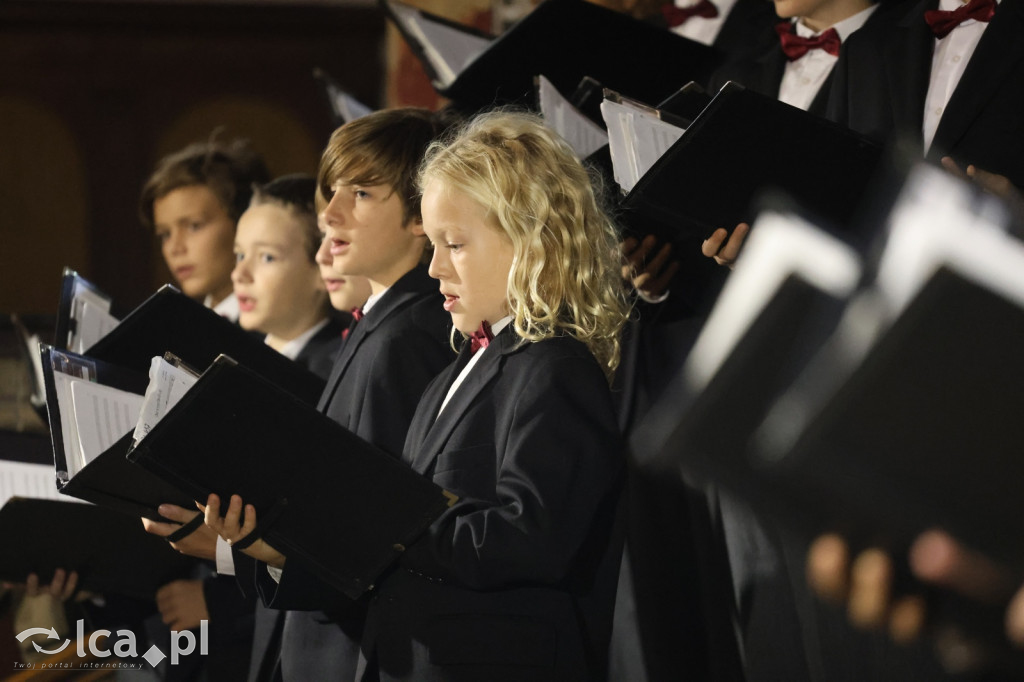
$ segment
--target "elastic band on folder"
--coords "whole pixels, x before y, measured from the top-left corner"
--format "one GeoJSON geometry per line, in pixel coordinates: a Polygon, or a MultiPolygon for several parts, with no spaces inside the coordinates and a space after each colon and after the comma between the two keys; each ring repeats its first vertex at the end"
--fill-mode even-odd
{"type": "Polygon", "coordinates": [[[200,527],[205,521],[204,515],[200,513],[188,522],[184,524],[178,529],[164,538],[171,543],[177,542],[188,536],[200,527]]]}

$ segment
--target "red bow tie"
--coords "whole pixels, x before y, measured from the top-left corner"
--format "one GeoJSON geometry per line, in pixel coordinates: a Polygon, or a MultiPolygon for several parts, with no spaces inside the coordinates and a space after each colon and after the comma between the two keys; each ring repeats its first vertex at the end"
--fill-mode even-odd
{"type": "Polygon", "coordinates": [[[840,37],[834,28],[830,28],[817,36],[806,38],[800,36],[795,33],[793,24],[789,22],[776,23],[775,30],[779,36],[782,50],[789,60],[793,61],[803,56],[812,49],[823,49],[830,55],[838,57],[841,43],[840,37]]]}
{"type": "Polygon", "coordinates": [[[684,8],[677,7],[672,3],[662,5],[661,10],[664,17],[669,27],[675,27],[683,24],[689,20],[692,16],[699,16],[705,18],[712,18],[717,17],[719,13],[717,7],[709,0],[701,0],[696,5],[684,8]]]}
{"type": "Polygon", "coordinates": [[[360,307],[353,307],[350,312],[352,317],[352,320],[347,328],[342,331],[342,340],[346,340],[350,334],[356,323],[357,323],[364,317],[364,313],[360,307]]]}
{"type": "Polygon", "coordinates": [[[470,341],[470,350],[473,355],[480,349],[487,347],[493,338],[493,334],[490,326],[488,322],[483,321],[477,331],[473,332],[469,337],[470,341]]]}
{"type": "Polygon", "coordinates": [[[989,22],[995,14],[997,4],[996,0],[972,0],[968,3],[964,4],[952,11],[932,10],[924,12],[924,18],[937,38],[942,39],[963,22],[972,19],[981,22],[989,22]]]}

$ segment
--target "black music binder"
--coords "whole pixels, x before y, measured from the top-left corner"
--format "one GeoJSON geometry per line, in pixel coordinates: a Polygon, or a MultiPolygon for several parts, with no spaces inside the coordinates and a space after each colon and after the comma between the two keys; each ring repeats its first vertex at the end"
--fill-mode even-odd
{"type": "MultiPolygon", "coordinates": [[[[571,92],[584,76],[590,76],[608,87],[643,101],[660,101],[689,81],[704,82],[721,60],[718,50],[615,11],[583,0],[546,0],[486,47],[449,81],[432,66],[425,52],[437,46],[425,46],[391,5],[404,5],[393,0],[382,0],[382,5],[430,75],[439,94],[449,98],[462,112],[471,113],[495,104],[529,104],[534,76],[543,74],[562,92],[571,92]]],[[[422,19],[453,27],[452,22],[417,10],[422,19]]],[[[459,27],[465,32],[474,32],[468,27],[459,27]]]]}
{"type": "Polygon", "coordinates": [[[74,410],[73,405],[61,399],[55,375],[62,372],[107,386],[131,392],[141,397],[145,392],[147,384],[146,375],[85,356],[45,346],[41,348],[57,490],[64,494],[133,516],[165,521],[156,511],[161,503],[172,503],[190,509],[193,505],[193,500],[150,472],[140,469],[126,460],[137,418],[130,419],[130,424],[112,445],[86,462],[69,462],[69,453],[76,451],[71,439],[78,439],[78,431],[66,432],[69,428],[74,429],[77,422],[66,413],[74,410]]]}
{"type": "Polygon", "coordinates": [[[170,352],[192,367],[207,367],[220,353],[228,354],[258,371],[268,379],[310,404],[316,404],[324,388],[324,381],[265,344],[262,340],[185,295],[170,285],[164,285],[137,308],[127,315],[116,328],[85,352],[89,357],[148,373],[152,358],[170,352]]]}
{"type": "Polygon", "coordinates": [[[666,241],[698,244],[718,228],[732,229],[741,222],[751,222],[757,208],[756,199],[766,190],[782,191],[825,224],[838,228],[850,227],[869,183],[882,158],[882,148],[864,137],[831,122],[729,81],[693,121],[680,138],[639,181],[622,202],[622,219],[628,230],[638,235],[655,234],[666,241]]]}
{"type": "Polygon", "coordinates": [[[129,460],[151,471],[202,503],[214,492],[225,502],[235,493],[257,508],[258,531],[269,544],[354,599],[371,587],[380,573],[446,509],[454,498],[430,481],[240,364],[224,356],[217,359],[174,407],[165,414],[129,454],[129,460]]]}
{"type": "Polygon", "coordinates": [[[97,506],[76,502],[15,497],[8,501],[0,510],[0,544],[16,550],[0,552],[0,579],[16,583],[23,583],[29,573],[39,574],[40,584],[49,584],[57,567],[79,573],[78,589],[102,594],[116,593],[140,599],[152,600],[159,586],[186,575],[194,560],[177,553],[164,539],[145,532],[138,520],[97,506]]]}

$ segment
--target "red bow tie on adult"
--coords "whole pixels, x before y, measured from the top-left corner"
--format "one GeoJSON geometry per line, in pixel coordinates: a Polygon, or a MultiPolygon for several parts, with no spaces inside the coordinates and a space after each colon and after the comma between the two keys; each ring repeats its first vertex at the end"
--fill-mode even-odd
{"type": "Polygon", "coordinates": [[[479,349],[487,347],[493,338],[493,334],[490,326],[488,322],[483,321],[477,331],[473,332],[469,337],[470,341],[470,351],[474,355],[479,349]]]}
{"type": "Polygon", "coordinates": [[[793,24],[789,22],[776,23],[775,29],[779,37],[782,50],[789,60],[793,61],[803,56],[812,49],[823,49],[830,55],[838,57],[841,43],[840,37],[833,27],[817,36],[806,38],[800,36],[795,33],[793,24]]]}
{"type": "Polygon", "coordinates": [[[963,22],[972,19],[981,22],[989,22],[994,15],[997,5],[996,0],[971,0],[971,2],[964,4],[952,11],[932,10],[924,12],[924,18],[937,38],[942,39],[963,22]]]}
{"type": "Polygon", "coordinates": [[[689,20],[692,16],[699,16],[705,18],[712,18],[717,17],[719,13],[717,7],[709,0],[701,0],[696,5],[685,8],[681,8],[677,7],[673,4],[668,4],[662,5],[661,10],[664,17],[669,27],[675,27],[683,24],[689,20]]]}

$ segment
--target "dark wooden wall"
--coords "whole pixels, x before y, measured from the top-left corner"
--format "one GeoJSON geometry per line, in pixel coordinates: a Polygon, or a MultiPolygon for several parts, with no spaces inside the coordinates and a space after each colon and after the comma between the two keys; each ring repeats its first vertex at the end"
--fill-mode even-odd
{"type": "Polygon", "coordinates": [[[382,93],[384,18],[373,8],[319,5],[55,1],[5,1],[0,4],[0,313],[54,313],[61,267],[72,266],[113,296],[123,310],[132,307],[169,278],[150,235],[140,225],[136,210],[138,191],[158,158],[223,126],[225,137],[248,137],[264,155],[273,174],[315,170],[319,154],[332,128],[325,96],[311,74],[314,67],[322,67],[360,100],[377,107],[382,93]]]}

